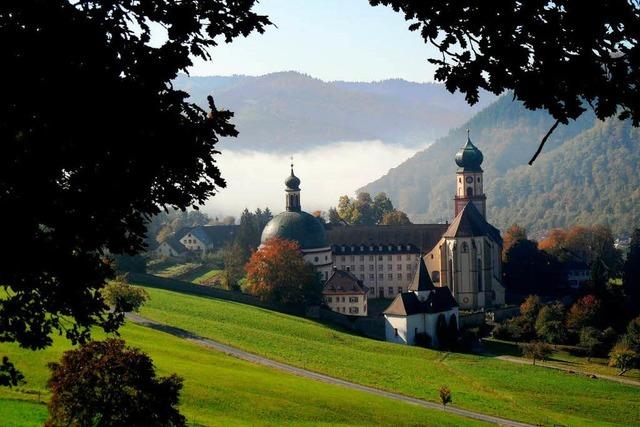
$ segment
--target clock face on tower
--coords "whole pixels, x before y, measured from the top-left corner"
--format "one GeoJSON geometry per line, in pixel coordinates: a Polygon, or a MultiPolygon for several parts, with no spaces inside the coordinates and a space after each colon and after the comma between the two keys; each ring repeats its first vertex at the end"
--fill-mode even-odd
{"type": "Polygon", "coordinates": [[[473,182],[473,177],[469,176],[466,177],[466,182],[470,184],[471,183],[473,182]]]}

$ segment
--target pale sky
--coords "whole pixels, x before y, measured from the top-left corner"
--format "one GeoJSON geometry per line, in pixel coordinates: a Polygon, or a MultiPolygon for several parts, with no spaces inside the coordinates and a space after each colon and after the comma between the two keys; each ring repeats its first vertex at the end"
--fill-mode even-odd
{"type": "Polygon", "coordinates": [[[425,44],[418,32],[410,32],[402,14],[384,6],[372,7],[367,0],[261,0],[255,10],[260,13],[268,15],[275,26],[269,26],[264,34],[255,33],[247,38],[237,38],[230,45],[222,44],[213,50],[213,61],[197,61],[191,71],[191,75],[230,75],[235,74],[260,75],[272,72],[294,70],[325,80],[373,81],[391,78],[401,78],[418,82],[433,81],[434,68],[426,59],[435,56],[433,48],[425,44]]]}

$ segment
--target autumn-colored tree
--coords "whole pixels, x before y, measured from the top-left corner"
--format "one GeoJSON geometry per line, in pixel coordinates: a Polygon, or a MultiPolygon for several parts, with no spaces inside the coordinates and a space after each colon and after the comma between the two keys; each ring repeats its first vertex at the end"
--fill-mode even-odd
{"type": "Polygon", "coordinates": [[[439,389],[439,394],[440,400],[443,406],[443,410],[446,410],[446,405],[447,405],[452,402],[452,394],[450,388],[446,386],[441,386],[439,389]]]}
{"type": "Polygon", "coordinates": [[[503,248],[502,255],[504,260],[505,255],[514,244],[518,242],[523,240],[527,240],[526,230],[522,227],[517,224],[513,224],[504,232],[503,239],[503,248]]]}
{"type": "Polygon", "coordinates": [[[579,330],[586,327],[593,327],[597,324],[601,306],[600,300],[595,295],[586,295],[574,303],[571,307],[568,313],[566,322],[569,329],[579,330]]]}
{"type": "Polygon", "coordinates": [[[384,225],[407,225],[412,224],[406,213],[394,209],[394,210],[385,214],[382,219],[381,224],[384,225]]]}
{"type": "Polygon", "coordinates": [[[538,244],[538,248],[547,252],[559,258],[562,256],[561,249],[562,248],[566,247],[567,233],[565,229],[557,228],[551,230],[548,234],[545,239],[541,240],[538,244]]]}
{"type": "Polygon", "coordinates": [[[305,262],[297,242],[277,238],[273,238],[264,243],[259,250],[253,253],[249,261],[246,265],[247,278],[251,285],[248,289],[250,293],[257,296],[264,301],[292,305],[313,304],[319,301],[321,290],[318,275],[313,266],[305,262]]]}
{"type": "Polygon", "coordinates": [[[149,356],[137,349],[125,346],[124,340],[110,339],[104,341],[93,341],[83,345],[78,349],[70,350],[64,353],[60,363],[49,364],[52,373],[47,385],[52,391],[47,426],[185,426],[185,420],[176,407],[179,401],[179,394],[182,387],[182,379],[175,375],[160,378],[156,376],[155,369],[149,356]]]}
{"type": "Polygon", "coordinates": [[[640,355],[634,351],[623,338],[619,343],[614,346],[609,355],[609,366],[616,367],[619,371],[618,375],[621,376],[629,370],[636,366],[637,366],[640,355]]]}

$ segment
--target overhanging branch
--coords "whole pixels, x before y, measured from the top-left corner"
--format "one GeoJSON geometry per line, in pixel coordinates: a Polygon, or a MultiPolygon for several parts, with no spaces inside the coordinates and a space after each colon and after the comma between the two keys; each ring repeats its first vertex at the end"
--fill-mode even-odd
{"type": "Polygon", "coordinates": [[[546,134],[541,141],[537,150],[533,156],[527,164],[532,165],[535,160],[536,160],[547,140],[557,127],[559,125],[560,121],[561,120],[556,120],[556,121],[549,130],[546,134]]]}

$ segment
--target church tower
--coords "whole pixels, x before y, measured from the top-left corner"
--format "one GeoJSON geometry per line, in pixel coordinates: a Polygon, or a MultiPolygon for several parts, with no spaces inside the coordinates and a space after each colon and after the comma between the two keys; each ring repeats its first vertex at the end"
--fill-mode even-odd
{"type": "Polygon", "coordinates": [[[286,207],[286,211],[293,212],[301,212],[300,197],[300,179],[295,176],[293,169],[293,162],[291,165],[291,172],[290,176],[286,178],[285,183],[286,207]]]}
{"type": "Polygon", "coordinates": [[[467,142],[456,154],[455,161],[459,168],[456,174],[456,193],[454,198],[455,208],[455,217],[459,214],[468,202],[472,202],[480,213],[486,218],[486,197],[483,191],[483,171],[481,167],[483,159],[483,154],[471,141],[469,135],[469,130],[467,130],[467,142]]]}

